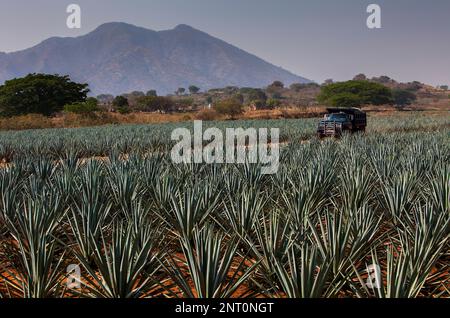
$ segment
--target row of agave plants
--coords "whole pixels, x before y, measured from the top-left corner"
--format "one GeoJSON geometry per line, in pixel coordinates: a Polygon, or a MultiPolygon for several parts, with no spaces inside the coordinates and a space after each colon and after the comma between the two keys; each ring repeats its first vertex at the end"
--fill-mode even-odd
{"type": "MultiPolygon", "coordinates": [[[[139,153],[168,152],[172,147],[174,142],[170,141],[171,131],[181,126],[192,129],[192,122],[185,123],[111,126],[76,129],[59,129],[0,132],[0,162],[10,162],[18,160],[23,157],[43,157],[55,160],[76,155],[83,158],[92,157],[102,157],[114,155],[114,152],[125,153],[139,153]]],[[[203,122],[205,128],[214,127],[222,129],[235,127],[250,128],[280,128],[280,142],[291,142],[310,139],[315,135],[317,126],[317,118],[307,119],[253,120],[248,120],[216,122],[203,122]]],[[[404,114],[400,117],[396,116],[374,117],[370,118],[368,130],[370,133],[397,132],[405,132],[418,130],[425,131],[435,131],[450,128],[450,121],[448,116],[434,116],[430,115],[424,116],[420,113],[404,114]]]]}
{"type": "Polygon", "coordinates": [[[274,297],[285,298],[348,297],[450,297],[450,154],[448,131],[432,133],[398,133],[367,136],[347,136],[340,140],[313,140],[309,143],[291,143],[282,149],[280,171],[273,175],[261,175],[259,165],[217,165],[196,164],[174,165],[167,154],[128,153],[126,160],[116,150],[106,159],[80,160],[77,155],[67,155],[58,160],[28,157],[16,158],[13,164],[0,170],[0,297],[24,297],[28,298],[65,297],[147,298],[158,297],[274,297]],[[69,288],[68,279],[73,277],[72,264],[80,267],[80,288],[69,288]],[[380,269],[374,285],[368,269],[374,264],[380,269]]]}

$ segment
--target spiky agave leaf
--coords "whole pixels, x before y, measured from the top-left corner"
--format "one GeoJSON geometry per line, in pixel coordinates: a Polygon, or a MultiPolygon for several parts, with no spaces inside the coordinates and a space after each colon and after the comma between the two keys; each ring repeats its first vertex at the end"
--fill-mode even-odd
{"type": "Polygon", "coordinates": [[[271,210],[263,214],[256,222],[254,228],[254,235],[245,238],[246,247],[249,251],[249,257],[260,262],[255,272],[254,281],[263,294],[271,297],[275,296],[280,297],[281,295],[277,293],[279,284],[276,273],[276,260],[280,260],[280,262],[284,263],[292,246],[299,237],[299,233],[293,230],[287,217],[279,211],[275,210],[271,210]]]}
{"type": "Polygon", "coordinates": [[[172,228],[174,234],[188,240],[192,237],[194,229],[198,226],[201,226],[206,221],[208,217],[217,207],[220,201],[221,190],[213,187],[207,183],[205,184],[195,184],[192,188],[182,189],[173,194],[170,194],[171,199],[170,204],[170,208],[164,211],[157,212],[162,219],[172,228]]]}
{"type": "Polygon", "coordinates": [[[418,176],[411,172],[402,173],[392,181],[385,181],[382,187],[382,191],[383,199],[382,203],[385,210],[392,219],[394,225],[402,224],[405,220],[405,216],[411,212],[418,197],[418,176]]]}
{"type": "Polygon", "coordinates": [[[65,259],[65,253],[60,251],[58,247],[58,243],[55,237],[55,231],[64,213],[60,206],[60,199],[58,196],[49,197],[46,202],[40,201],[34,201],[30,199],[22,206],[23,210],[18,212],[15,220],[7,220],[7,227],[13,239],[7,247],[10,257],[10,261],[13,268],[2,274],[6,276],[4,278],[7,283],[15,292],[26,298],[44,298],[60,296],[59,294],[62,288],[62,280],[61,267],[65,259]]]}
{"type": "Polygon", "coordinates": [[[393,242],[386,248],[385,255],[380,255],[375,251],[372,252],[372,263],[377,265],[384,269],[381,286],[372,290],[368,289],[361,276],[355,269],[355,271],[361,284],[358,294],[363,295],[371,295],[381,298],[414,298],[418,297],[428,280],[432,276],[431,272],[442,253],[442,252],[449,240],[450,221],[445,215],[436,213],[429,205],[415,209],[416,222],[413,229],[403,230],[399,229],[399,239],[398,243],[393,242]]]}
{"type": "Polygon", "coordinates": [[[249,236],[261,213],[267,204],[268,200],[261,190],[252,188],[245,187],[239,195],[233,196],[229,193],[223,203],[224,208],[223,223],[227,225],[229,229],[243,238],[249,236]]]}
{"type": "Polygon", "coordinates": [[[275,269],[280,285],[280,291],[285,294],[288,298],[317,298],[326,297],[329,292],[330,282],[332,279],[332,265],[328,257],[323,258],[317,247],[309,244],[304,244],[301,246],[292,246],[288,253],[288,259],[285,263],[276,258],[275,265],[275,269]]]}
{"type": "Polygon", "coordinates": [[[120,162],[115,165],[111,165],[108,170],[109,176],[108,180],[112,198],[115,203],[125,217],[129,217],[133,208],[132,206],[134,201],[142,195],[144,191],[143,187],[143,183],[138,174],[133,168],[132,166],[122,162],[120,162]]]}
{"type": "Polygon", "coordinates": [[[227,240],[226,235],[214,230],[212,226],[207,225],[201,229],[195,228],[193,234],[192,241],[185,238],[180,238],[180,242],[184,258],[171,257],[166,268],[168,274],[178,287],[183,296],[190,298],[228,298],[232,297],[240,286],[246,282],[255,269],[258,263],[253,262],[246,257],[238,254],[239,238],[235,237],[227,240]]]}
{"type": "Polygon", "coordinates": [[[1,169],[0,172],[0,222],[4,224],[7,219],[14,220],[16,215],[16,207],[17,203],[21,201],[20,189],[22,185],[23,179],[21,172],[18,168],[1,169]]]}
{"type": "Polygon", "coordinates": [[[428,174],[428,179],[430,186],[429,192],[425,194],[425,197],[430,197],[432,201],[433,205],[435,209],[444,213],[450,214],[450,168],[447,164],[438,170],[435,178],[432,174],[428,174]]]}
{"type": "Polygon", "coordinates": [[[102,233],[102,239],[100,243],[92,238],[92,243],[95,247],[93,261],[95,267],[86,260],[83,255],[76,253],[77,258],[87,273],[83,276],[84,284],[87,294],[80,294],[88,297],[103,298],[135,298],[150,297],[161,294],[157,282],[156,274],[160,266],[159,258],[164,249],[160,229],[156,228],[150,229],[144,224],[141,229],[147,234],[138,237],[131,227],[121,223],[113,226],[112,233],[110,240],[106,237],[106,233],[102,233]],[[144,241],[140,240],[144,237],[144,241]]]}
{"type": "Polygon", "coordinates": [[[371,248],[380,245],[386,234],[380,234],[380,227],[382,216],[377,216],[373,210],[366,206],[364,206],[355,211],[350,211],[350,218],[345,211],[334,211],[326,210],[315,220],[311,218],[309,220],[312,242],[317,246],[323,257],[330,257],[331,269],[334,276],[333,284],[336,292],[343,288],[347,284],[353,273],[354,266],[359,264],[371,253],[371,248]]]}
{"type": "Polygon", "coordinates": [[[78,195],[71,204],[67,218],[70,229],[71,235],[68,236],[70,240],[75,242],[74,248],[79,254],[83,255],[88,262],[92,261],[93,254],[96,247],[91,241],[99,241],[103,228],[107,226],[108,218],[112,206],[111,202],[107,202],[107,197],[104,192],[105,185],[105,180],[99,163],[92,161],[86,164],[81,170],[81,174],[78,179],[77,190],[78,195]]]}

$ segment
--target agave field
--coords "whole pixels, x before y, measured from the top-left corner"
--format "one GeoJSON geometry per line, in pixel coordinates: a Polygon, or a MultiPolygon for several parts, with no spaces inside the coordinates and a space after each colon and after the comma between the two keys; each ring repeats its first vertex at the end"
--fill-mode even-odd
{"type": "Polygon", "coordinates": [[[170,133],[177,124],[10,132],[0,132],[0,298],[157,298],[161,297],[216,298],[242,297],[287,298],[361,297],[384,298],[450,297],[450,116],[428,117],[419,114],[399,117],[371,118],[367,134],[320,140],[314,137],[317,119],[256,121],[210,122],[204,126],[229,127],[280,127],[282,143],[278,174],[262,175],[258,164],[172,164],[170,133]],[[74,287],[67,283],[75,276],[71,268],[79,268],[80,284],[74,287]]]}

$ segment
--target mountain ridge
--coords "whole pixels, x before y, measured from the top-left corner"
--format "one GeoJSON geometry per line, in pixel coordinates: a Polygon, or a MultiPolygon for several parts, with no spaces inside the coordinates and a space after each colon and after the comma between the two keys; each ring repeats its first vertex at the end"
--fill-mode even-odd
{"type": "Polygon", "coordinates": [[[209,34],[185,24],[181,24],[170,30],[155,31],[123,22],[110,22],[101,25],[91,32],[77,37],[51,37],[30,48],[15,52],[0,54],[0,83],[13,78],[24,76],[29,73],[44,73],[68,75],[75,81],[88,83],[93,94],[108,93],[116,95],[136,90],[146,91],[154,88],[161,94],[173,93],[178,87],[187,87],[192,84],[207,89],[228,86],[242,86],[261,87],[266,86],[277,79],[288,85],[295,82],[307,83],[312,81],[288,71],[209,34]]]}

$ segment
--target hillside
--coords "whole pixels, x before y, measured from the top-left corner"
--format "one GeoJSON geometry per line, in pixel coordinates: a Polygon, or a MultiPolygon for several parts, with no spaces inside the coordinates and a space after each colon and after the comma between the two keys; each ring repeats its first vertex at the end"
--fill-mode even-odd
{"type": "Polygon", "coordinates": [[[310,81],[271,64],[228,43],[186,25],[180,25],[170,31],[154,31],[124,23],[114,23],[103,24],[89,34],[74,38],[49,38],[36,46],[22,51],[5,54],[0,52],[0,83],[12,78],[20,77],[32,72],[70,75],[73,80],[89,84],[93,94],[107,93],[120,94],[136,90],[146,91],[155,88],[159,94],[171,93],[179,87],[198,86],[204,89],[229,86],[263,87],[276,80],[289,84],[294,82],[305,83],[310,81]]]}

